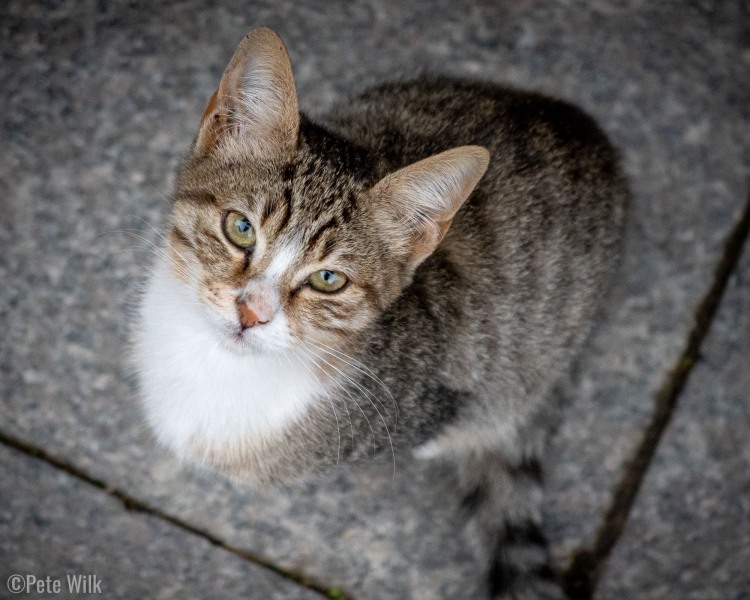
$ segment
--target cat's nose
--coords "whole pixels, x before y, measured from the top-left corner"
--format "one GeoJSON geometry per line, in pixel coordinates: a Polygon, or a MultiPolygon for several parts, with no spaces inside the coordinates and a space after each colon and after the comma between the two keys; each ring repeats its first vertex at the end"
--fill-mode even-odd
{"type": "Polygon", "coordinates": [[[269,318],[264,318],[266,315],[259,315],[254,311],[244,302],[238,302],[239,314],[240,322],[242,326],[243,330],[249,328],[259,325],[265,324],[269,322],[269,318]]]}

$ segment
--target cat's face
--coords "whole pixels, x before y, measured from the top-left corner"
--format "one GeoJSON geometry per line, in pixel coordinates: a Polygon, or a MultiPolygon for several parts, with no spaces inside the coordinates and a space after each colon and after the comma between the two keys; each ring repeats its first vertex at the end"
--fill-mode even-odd
{"type": "Polygon", "coordinates": [[[396,251],[398,247],[370,209],[369,186],[346,175],[342,166],[313,153],[302,137],[296,153],[281,160],[250,160],[230,165],[210,157],[199,159],[183,168],[169,225],[169,253],[174,274],[190,289],[221,343],[238,353],[276,351],[312,344],[340,347],[357,338],[399,294],[407,274],[404,257],[396,251]]]}
{"type": "MultiPolygon", "coordinates": [[[[370,328],[410,283],[416,268],[437,248],[453,217],[487,168],[488,151],[477,147],[459,147],[396,169],[366,151],[308,122],[300,116],[288,55],[278,37],[268,29],[252,31],[240,44],[204,114],[196,140],[179,173],[173,207],[163,229],[167,244],[144,290],[136,348],[147,417],[158,437],[178,454],[233,472],[245,473],[259,480],[277,480],[339,459],[341,436],[320,438],[324,431],[340,432],[335,400],[342,394],[357,406],[364,420],[359,423],[375,434],[367,415],[343,382],[358,384],[348,375],[359,368],[355,355],[370,328]]],[[[353,434],[357,426],[357,415],[344,404],[353,434]]]]}
{"type": "Polygon", "coordinates": [[[240,44],[204,114],[198,136],[179,176],[174,207],[169,222],[168,253],[173,273],[188,288],[187,299],[198,303],[200,317],[210,322],[220,343],[238,353],[277,351],[316,344],[343,348],[355,341],[395,299],[410,280],[415,268],[432,252],[445,233],[452,218],[484,172],[489,155],[483,148],[462,147],[428,158],[378,179],[378,163],[367,152],[300,118],[290,63],[282,43],[270,30],[256,30],[240,44]]]}

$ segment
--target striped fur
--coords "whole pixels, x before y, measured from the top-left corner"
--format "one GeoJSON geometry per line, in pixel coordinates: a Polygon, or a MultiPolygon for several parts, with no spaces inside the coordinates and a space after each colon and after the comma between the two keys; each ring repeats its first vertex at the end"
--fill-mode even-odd
{"type": "Polygon", "coordinates": [[[273,31],[255,30],[241,43],[208,106],[194,144],[180,169],[171,212],[163,227],[166,243],[145,290],[136,342],[146,414],[159,439],[184,459],[197,460],[256,483],[280,482],[379,452],[410,452],[426,459],[453,460],[457,465],[471,529],[494,557],[487,567],[488,591],[494,598],[559,598],[541,534],[541,486],[539,461],[552,416],[548,395],[588,332],[617,252],[628,196],[613,150],[595,124],[577,109],[559,101],[490,84],[436,78],[380,85],[346,101],[321,124],[300,115],[288,55],[273,31]],[[256,230],[255,246],[246,250],[230,242],[221,225],[229,212],[239,212],[256,230]],[[310,286],[310,274],[323,269],[342,273],[349,281],[336,293],[325,294],[310,286]],[[261,324],[243,327],[237,302],[264,315],[261,324]]]}

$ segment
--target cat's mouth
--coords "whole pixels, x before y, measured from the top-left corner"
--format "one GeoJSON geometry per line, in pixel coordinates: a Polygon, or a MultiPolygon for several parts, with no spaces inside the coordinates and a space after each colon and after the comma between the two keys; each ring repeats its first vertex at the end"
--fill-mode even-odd
{"type": "Polygon", "coordinates": [[[255,354],[269,350],[256,333],[238,326],[232,328],[228,331],[221,332],[220,337],[223,346],[232,352],[243,355],[250,354],[255,354]]]}
{"type": "Polygon", "coordinates": [[[239,324],[234,324],[226,323],[221,327],[219,327],[217,332],[221,345],[226,349],[232,353],[245,356],[250,355],[267,354],[277,352],[281,349],[271,332],[262,331],[262,327],[244,328],[239,324]]]}

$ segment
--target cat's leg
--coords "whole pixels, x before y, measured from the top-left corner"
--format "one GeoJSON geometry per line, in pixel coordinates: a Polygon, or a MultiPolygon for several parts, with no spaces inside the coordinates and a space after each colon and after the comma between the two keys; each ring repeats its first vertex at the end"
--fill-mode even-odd
{"type": "Polygon", "coordinates": [[[516,465],[510,465],[498,455],[489,452],[479,455],[472,455],[461,459],[458,471],[464,507],[468,515],[467,534],[480,544],[482,554],[488,554],[490,559],[486,575],[489,595],[492,600],[523,600],[527,599],[562,600],[565,596],[550,565],[548,548],[541,527],[542,488],[540,462],[535,459],[528,459],[516,465]]]}

